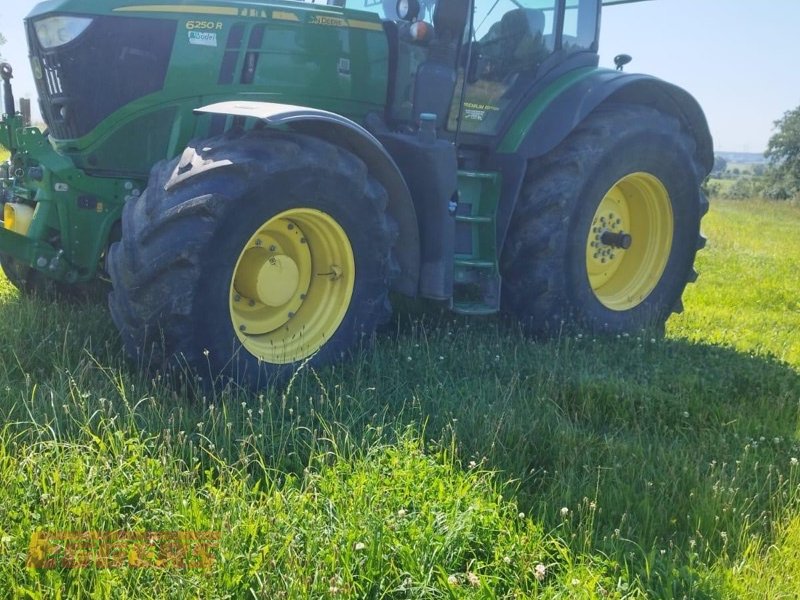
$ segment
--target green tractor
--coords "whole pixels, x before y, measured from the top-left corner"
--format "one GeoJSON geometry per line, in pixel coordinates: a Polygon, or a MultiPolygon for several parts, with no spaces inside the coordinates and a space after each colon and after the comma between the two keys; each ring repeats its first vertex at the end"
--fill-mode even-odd
{"type": "Polygon", "coordinates": [[[566,323],[584,330],[622,334],[660,326],[680,307],[684,286],[694,279],[693,261],[703,243],[699,223],[708,206],[699,186],[713,165],[712,143],[702,110],[688,92],[651,76],[621,72],[629,57],[618,56],[616,70],[598,68],[598,40],[601,6],[624,0],[333,0],[320,2],[232,0],[49,0],[38,5],[26,19],[30,58],[46,132],[24,126],[14,107],[10,66],[2,65],[6,114],[0,124],[0,141],[12,154],[0,172],[4,220],[0,233],[0,261],[8,279],[24,292],[51,289],[67,294],[110,283],[109,307],[128,354],[148,369],[178,364],[258,388],[293,371],[301,363],[330,364],[365,342],[390,315],[389,292],[447,302],[456,313],[483,315],[500,311],[519,321],[531,334],[556,335],[566,323]]]}

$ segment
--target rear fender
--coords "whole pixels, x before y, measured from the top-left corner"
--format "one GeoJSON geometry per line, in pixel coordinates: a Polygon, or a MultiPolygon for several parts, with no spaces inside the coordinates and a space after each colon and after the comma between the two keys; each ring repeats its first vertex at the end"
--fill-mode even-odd
{"type": "Polygon", "coordinates": [[[397,166],[380,142],[365,129],[353,121],[335,113],[308,107],[273,103],[248,101],[229,101],[214,104],[195,109],[195,113],[206,114],[217,114],[258,119],[270,127],[287,129],[326,140],[351,152],[363,161],[371,175],[377,179],[387,191],[388,197],[387,211],[397,224],[399,232],[398,242],[394,248],[401,271],[392,286],[395,291],[411,296],[417,295],[420,261],[420,244],[417,217],[409,190],[397,166]]]}
{"type": "MultiPolygon", "coordinates": [[[[605,69],[594,69],[589,73],[562,90],[543,107],[533,110],[523,110],[502,137],[496,150],[501,153],[519,153],[528,158],[536,158],[550,152],[562,141],[595,109],[606,102],[621,102],[647,105],[678,118],[689,133],[695,137],[697,155],[701,164],[710,171],[713,165],[713,145],[705,116],[697,101],[683,89],[649,75],[631,74],[605,69]]],[[[559,82],[554,82],[553,87],[559,86],[559,82]]],[[[547,96],[547,90],[541,95],[547,96]]]]}

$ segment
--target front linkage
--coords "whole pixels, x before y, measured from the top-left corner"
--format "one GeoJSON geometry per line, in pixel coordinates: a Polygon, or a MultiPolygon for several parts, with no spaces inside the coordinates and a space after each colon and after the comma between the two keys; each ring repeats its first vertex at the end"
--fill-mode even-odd
{"type": "Polygon", "coordinates": [[[0,168],[0,201],[3,205],[3,225],[0,229],[0,258],[6,272],[12,264],[15,272],[29,271],[63,284],[73,284],[90,281],[96,277],[107,246],[114,234],[125,200],[141,193],[143,182],[127,178],[96,178],[75,167],[69,159],[55,151],[47,137],[37,127],[27,127],[21,114],[16,111],[11,82],[13,72],[10,65],[3,63],[0,67],[3,82],[4,114],[0,123],[0,144],[10,152],[10,157],[0,168]]]}

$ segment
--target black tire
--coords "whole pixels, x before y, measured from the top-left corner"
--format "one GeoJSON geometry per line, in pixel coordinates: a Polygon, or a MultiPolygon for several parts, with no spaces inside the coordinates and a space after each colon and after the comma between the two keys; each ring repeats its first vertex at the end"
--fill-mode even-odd
{"type": "Polygon", "coordinates": [[[180,365],[225,382],[231,378],[252,388],[262,387],[291,374],[304,359],[317,366],[332,363],[370,336],[376,327],[391,316],[388,291],[394,273],[391,252],[397,233],[386,213],[387,197],[385,190],[369,175],[363,163],[348,151],[319,139],[303,135],[261,130],[232,133],[191,144],[180,158],[154,166],[146,193],[124,206],[122,240],[111,247],[108,264],[113,286],[109,301],[112,317],[121,334],[127,353],[151,370],[180,365]],[[281,221],[281,215],[305,209],[338,224],[348,240],[355,263],[353,290],[340,324],[315,352],[283,361],[258,360],[244,332],[241,339],[234,328],[234,273],[259,227],[281,221]]]}
{"type": "Polygon", "coordinates": [[[700,221],[709,206],[699,187],[706,173],[695,155],[695,142],[675,118],[650,108],[617,104],[598,109],[549,155],[531,162],[501,258],[503,308],[534,334],[555,335],[566,325],[593,332],[632,333],[645,329],[661,330],[671,312],[682,310],[681,297],[686,284],[697,277],[693,267],[696,251],[704,246],[705,239],[700,235],[700,221]],[[650,228],[656,238],[665,240],[661,250],[642,250],[648,236],[634,236],[629,251],[598,241],[606,226],[598,221],[599,207],[612,200],[624,189],[623,201],[633,213],[648,205],[641,195],[651,187],[658,191],[652,204],[671,214],[672,229],[663,229],[659,223],[650,228]],[[602,287],[616,277],[627,278],[629,287],[638,293],[621,300],[602,287]],[[648,257],[647,252],[655,256],[654,269],[635,266],[650,264],[638,256],[648,257]],[[599,259],[610,272],[596,273],[596,263],[599,259]],[[616,271],[604,264],[615,260],[616,271]]]}

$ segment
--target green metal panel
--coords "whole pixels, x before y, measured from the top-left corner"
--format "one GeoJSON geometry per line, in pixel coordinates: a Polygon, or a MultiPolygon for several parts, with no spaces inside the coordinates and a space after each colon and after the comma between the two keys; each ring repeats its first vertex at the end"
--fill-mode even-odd
{"type": "MultiPolygon", "coordinates": [[[[380,21],[376,14],[323,5],[280,1],[267,3],[195,1],[191,4],[124,1],[52,0],[36,7],[30,18],[49,12],[103,15],[107,17],[172,20],[177,28],[163,89],[123,105],[84,137],[56,140],[57,150],[72,156],[77,167],[93,171],[145,176],[153,163],[179,153],[191,137],[207,135],[211,119],[192,115],[192,108],[235,98],[314,106],[361,121],[369,111],[382,110],[386,101],[388,48],[380,21]],[[182,122],[176,131],[171,127],[179,118],[182,122]],[[255,67],[244,82],[249,65],[255,67]],[[235,53],[235,62],[225,55],[235,53]],[[232,40],[234,30],[240,34],[232,40]]],[[[41,66],[33,70],[41,78],[41,66]]]]}

